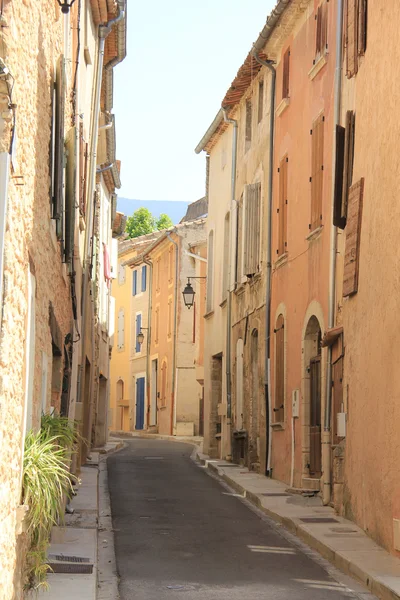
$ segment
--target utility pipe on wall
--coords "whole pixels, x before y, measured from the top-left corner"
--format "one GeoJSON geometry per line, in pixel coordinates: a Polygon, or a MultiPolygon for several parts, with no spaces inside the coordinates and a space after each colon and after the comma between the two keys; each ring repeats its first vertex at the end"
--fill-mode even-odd
{"type": "Polygon", "coordinates": [[[173,353],[172,378],[172,383],[171,387],[172,391],[171,395],[172,399],[171,414],[171,435],[174,435],[174,431],[176,427],[176,414],[177,392],[175,389],[176,375],[176,357],[177,335],[177,322],[178,306],[177,301],[178,295],[179,263],[178,244],[172,238],[170,233],[168,233],[167,237],[171,243],[175,245],[175,277],[174,300],[174,338],[173,353]]]}
{"type": "MultiPolygon", "coordinates": [[[[82,375],[85,363],[86,349],[86,339],[85,332],[87,313],[87,297],[89,286],[89,266],[91,262],[91,242],[93,234],[94,198],[94,193],[97,163],[97,152],[99,125],[100,105],[100,98],[104,57],[105,40],[111,31],[112,26],[124,18],[125,14],[125,1],[118,1],[119,11],[118,16],[112,19],[105,24],[99,25],[98,32],[99,41],[94,95],[93,102],[93,111],[91,125],[91,146],[89,174],[88,192],[87,196],[88,202],[86,214],[88,219],[85,234],[84,262],[82,302],[82,311],[81,330],[82,334],[81,355],[77,401],[82,401],[84,382],[82,375]]],[[[94,354],[94,348],[92,348],[92,359],[94,354]]]]}
{"type": "MultiPolygon", "coordinates": [[[[333,224],[334,191],[335,185],[336,153],[336,125],[340,123],[342,66],[342,38],[343,16],[343,0],[337,1],[336,44],[335,74],[334,89],[334,108],[333,131],[333,152],[332,203],[331,226],[329,283],[328,314],[328,328],[334,327],[335,321],[335,299],[336,291],[335,287],[337,240],[337,229],[333,224]]],[[[331,409],[332,387],[331,383],[332,377],[332,347],[330,344],[327,349],[326,380],[326,391],[325,408],[324,429],[322,447],[323,485],[323,505],[329,505],[331,498],[331,409]]]]}
{"type": "Polygon", "coordinates": [[[275,113],[275,99],[276,77],[276,71],[271,61],[267,61],[258,57],[259,48],[253,47],[252,54],[258,63],[268,68],[271,74],[270,111],[270,115],[269,132],[270,136],[269,143],[269,164],[268,187],[267,224],[267,247],[266,264],[267,268],[266,279],[265,327],[265,366],[264,364],[266,415],[267,419],[266,436],[266,473],[270,474],[271,448],[272,441],[271,414],[271,403],[270,394],[271,390],[270,375],[270,340],[271,318],[270,314],[271,310],[271,286],[272,264],[272,216],[273,194],[274,135],[275,113]]]}
{"type": "Polygon", "coordinates": [[[237,150],[238,124],[237,120],[229,118],[226,109],[222,107],[225,122],[233,125],[232,148],[231,185],[230,212],[230,238],[229,240],[230,248],[228,264],[228,272],[227,281],[228,285],[227,294],[226,353],[225,361],[226,365],[226,385],[227,407],[227,420],[229,420],[229,433],[228,446],[229,450],[226,454],[230,455],[231,439],[231,431],[230,422],[232,415],[232,411],[231,372],[231,331],[232,309],[232,294],[233,288],[232,284],[233,254],[232,242],[236,237],[233,230],[233,224],[234,220],[231,216],[235,213],[236,203],[236,183],[237,161],[237,150]]]}

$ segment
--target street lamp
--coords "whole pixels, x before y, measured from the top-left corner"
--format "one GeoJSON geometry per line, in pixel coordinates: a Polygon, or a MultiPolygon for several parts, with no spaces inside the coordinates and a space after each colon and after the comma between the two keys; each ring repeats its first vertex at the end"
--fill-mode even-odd
{"type": "Polygon", "coordinates": [[[139,333],[138,333],[136,338],[137,342],[140,346],[143,344],[144,340],[144,335],[143,330],[148,330],[148,328],[141,327],[139,333]]]}
{"type": "Polygon", "coordinates": [[[194,302],[195,292],[190,282],[191,279],[206,279],[206,277],[188,277],[188,280],[185,288],[182,293],[184,299],[184,303],[187,308],[189,309],[193,306],[194,302]]]}
{"type": "Polygon", "coordinates": [[[76,0],[57,0],[59,5],[61,8],[61,12],[64,14],[68,14],[70,9],[75,1],[76,0]]]}

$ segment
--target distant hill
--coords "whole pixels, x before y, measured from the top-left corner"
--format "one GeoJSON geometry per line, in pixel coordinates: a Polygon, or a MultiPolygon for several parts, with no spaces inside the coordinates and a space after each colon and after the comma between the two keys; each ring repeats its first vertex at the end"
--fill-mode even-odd
{"type": "Polygon", "coordinates": [[[177,201],[145,201],[118,197],[117,202],[117,210],[130,217],[139,207],[147,207],[153,215],[157,218],[163,213],[167,214],[175,224],[179,223],[186,213],[189,202],[177,201]]]}

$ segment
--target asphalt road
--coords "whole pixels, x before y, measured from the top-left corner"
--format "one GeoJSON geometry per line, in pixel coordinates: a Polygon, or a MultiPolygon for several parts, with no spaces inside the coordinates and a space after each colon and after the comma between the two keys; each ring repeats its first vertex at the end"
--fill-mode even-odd
{"type": "Polygon", "coordinates": [[[190,459],[193,447],[186,444],[157,440],[131,439],[125,449],[107,458],[117,562],[120,579],[121,600],[168,600],[172,599],[193,600],[309,600],[370,599],[374,598],[350,579],[341,575],[305,546],[238,497],[190,459]]]}

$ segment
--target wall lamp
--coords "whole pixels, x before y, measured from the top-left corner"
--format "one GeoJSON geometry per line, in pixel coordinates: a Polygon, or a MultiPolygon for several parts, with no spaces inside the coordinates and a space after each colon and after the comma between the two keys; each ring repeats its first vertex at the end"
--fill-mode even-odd
{"type": "Polygon", "coordinates": [[[70,9],[75,1],[76,0],[66,0],[60,1],[62,0],[57,0],[59,5],[61,8],[61,12],[64,14],[68,14],[70,9]]]}
{"type": "Polygon", "coordinates": [[[182,293],[184,301],[185,306],[189,309],[193,306],[194,302],[195,292],[190,282],[191,279],[206,279],[206,277],[188,277],[188,280],[186,285],[182,293]]]}
{"type": "Polygon", "coordinates": [[[137,342],[140,346],[143,344],[144,340],[144,335],[143,330],[148,330],[148,328],[141,327],[139,333],[138,333],[136,338],[137,342]]]}

